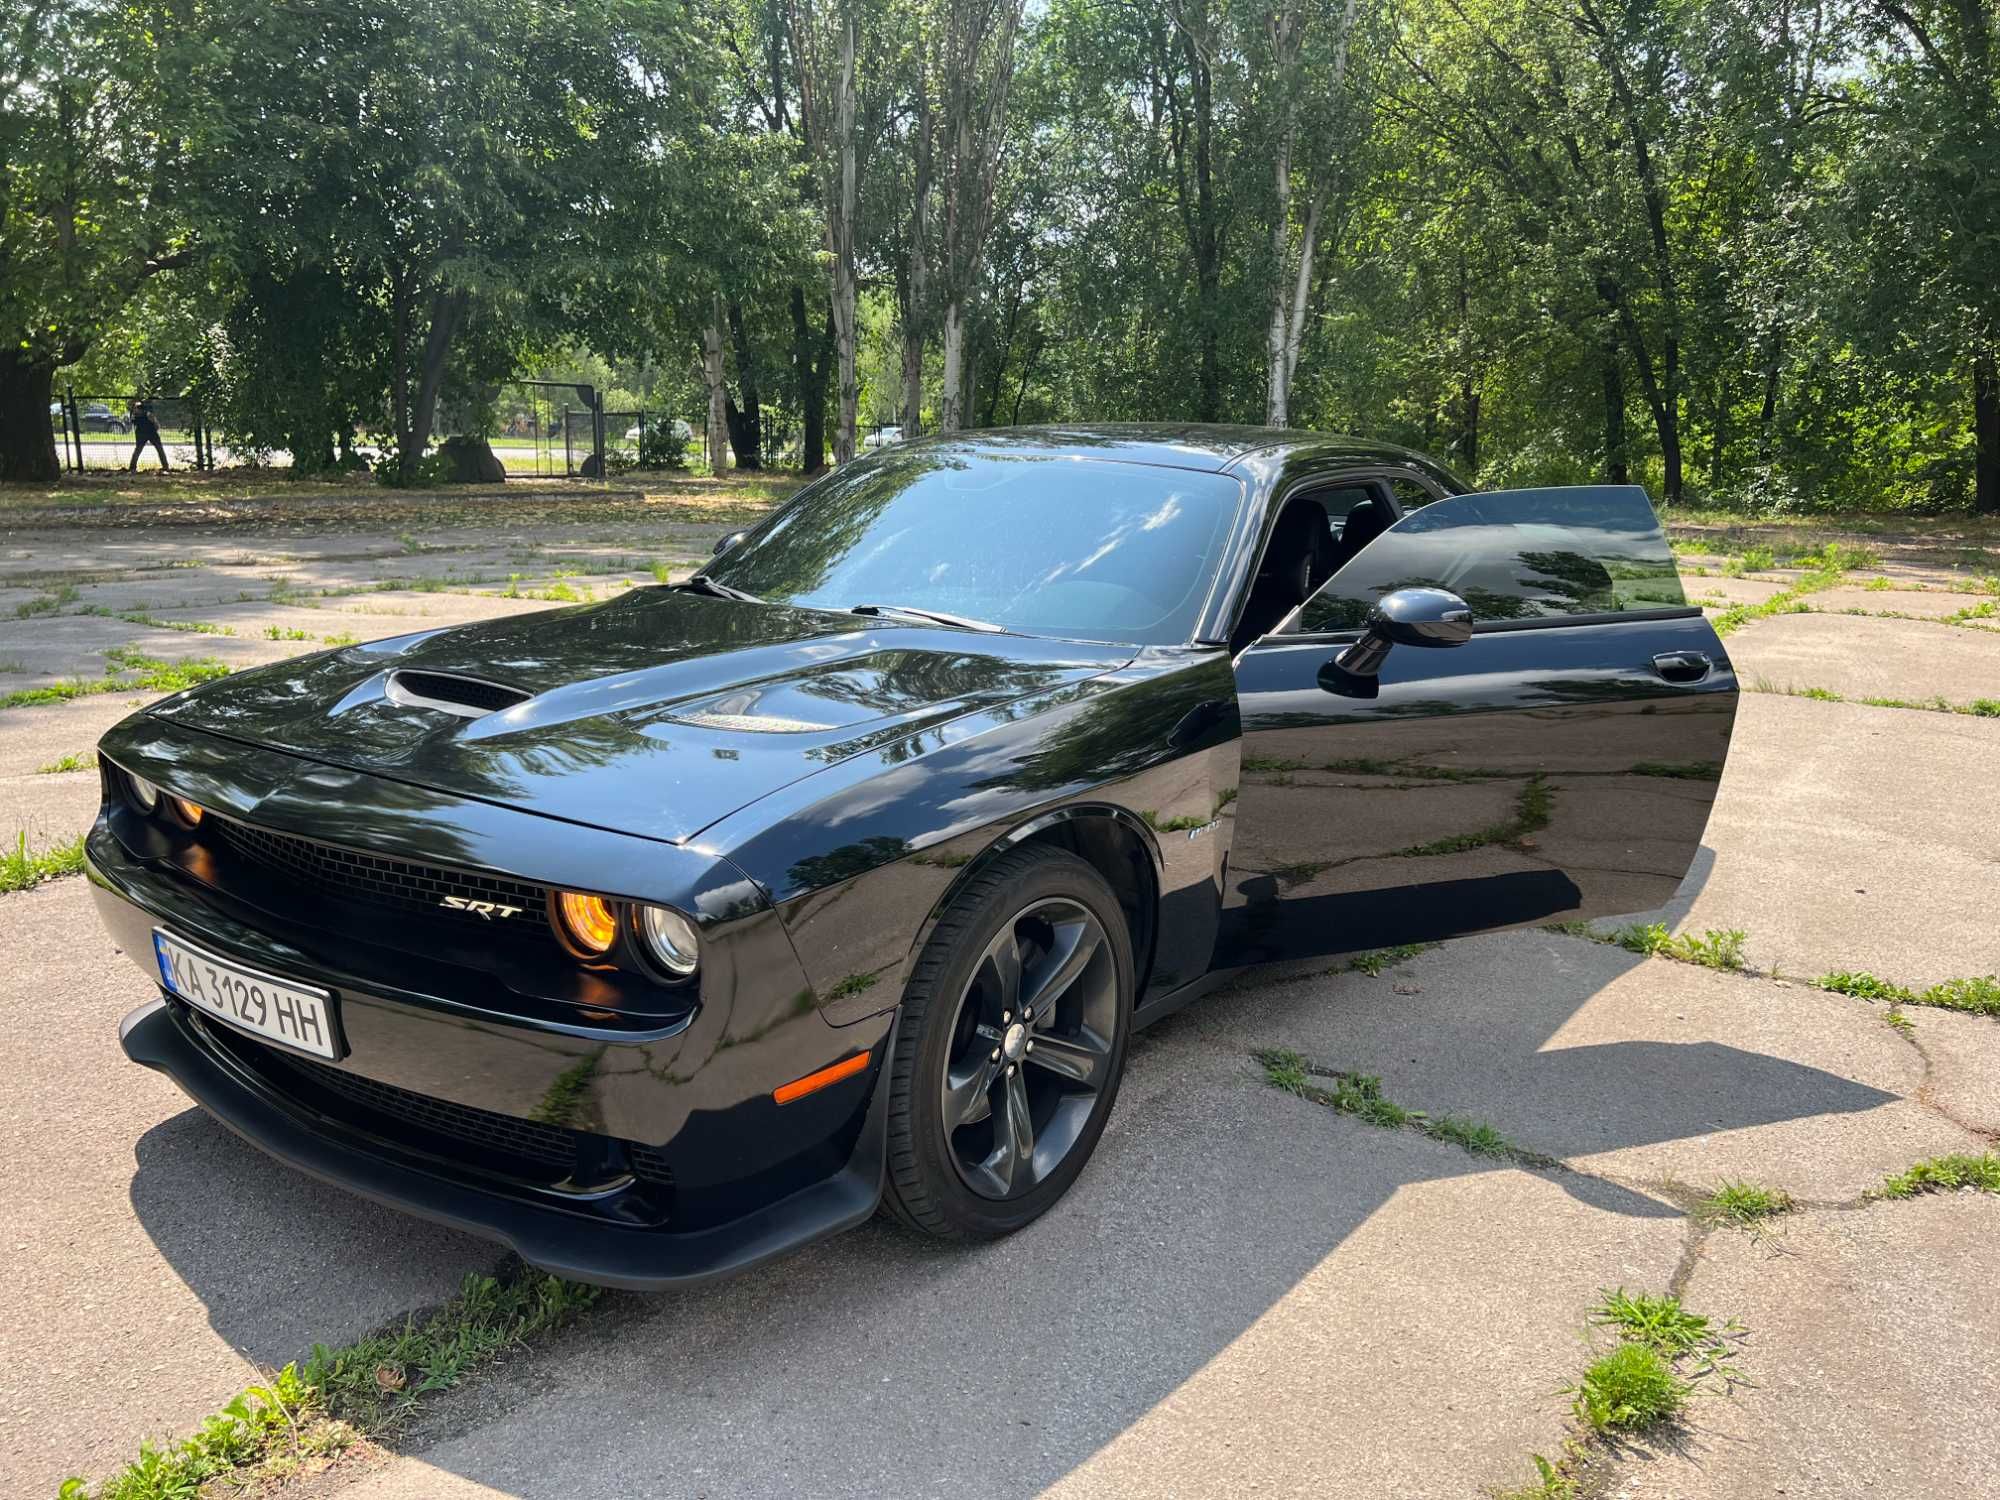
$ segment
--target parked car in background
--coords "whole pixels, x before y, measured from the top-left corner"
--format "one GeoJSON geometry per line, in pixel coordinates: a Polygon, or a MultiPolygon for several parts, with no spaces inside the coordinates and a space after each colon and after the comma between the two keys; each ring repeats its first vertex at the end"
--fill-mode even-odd
{"type": "Polygon", "coordinates": [[[159,991],[121,1023],[123,1048],[282,1162],[390,1205],[504,1241],[537,1266],[609,1285],[656,1289],[742,1268],[888,1210],[919,1232],[966,1241],[1014,1232],[1051,1207],[1084,1169],[1114,1104],[1132,1036],[1245,966],[1656,907],[1672,896],[1698,849],[1730,740],[1739,687],[1721,640],[1682,592],[1669,543],[1643,490],[1625,485],[1473,493],[1434,460],[1391,446],[1261,428],[1131,426],[983,431],[914,441],[837,468],[719,551],[691,580],[583,605],[322,652],[208,683],[133,714],[101,740],[102,804],[86,843],[90,883],[110,932],[159,991]],[[1439,783],[1477,788],[1460,827],[1437,827],[1439,783]]]}
{"type": "Polygon", "coordinates": [[[863,451],[875,450],[896,445],[903,441],[903,428],[899,425],[888,425],[880,428],[866,436],[862,443],[863,451]]]}
{"type": "MultiPolygon", "coordinates": [[[[650,431],[660,424],[650,421],[644,425],[634,423],[624,432],[623,441],[628,444],[639,444],[644,431],[650,431]]],[[[670,423],[675,436],[684,442],[691,443],[694,437],[694,431],[691,425],[683,419],[676,418],[670,423]]]]}
{"type": "Polygon", "coordinates": [[[106,402],[92,401],[79,406],[77,415],[79,428],[85,432],[106,432],[129,433],[133,427],[130,419],[113,410],[106,402]]]}

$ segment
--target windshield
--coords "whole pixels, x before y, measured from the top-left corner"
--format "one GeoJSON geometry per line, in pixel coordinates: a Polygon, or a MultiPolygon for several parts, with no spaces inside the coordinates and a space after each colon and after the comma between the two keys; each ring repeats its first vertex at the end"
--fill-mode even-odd
{"type": "Polygon", "coordinates": [[[850,463],[828,476],[704,571],[715,582],[766,601],[839,611],[867,606],[944,612],[1023,633],[1130,644],[1180,644],[1191,635],[1242,492],[1238,480],[1221,474],[939,443],[900,449],[850,463]]]}

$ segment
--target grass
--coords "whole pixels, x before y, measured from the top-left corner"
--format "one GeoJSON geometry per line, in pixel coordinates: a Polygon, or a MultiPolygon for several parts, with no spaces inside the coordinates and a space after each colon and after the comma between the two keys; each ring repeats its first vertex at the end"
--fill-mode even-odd
{"type": "Polygon", "coordinates": [[[1608,1436],[1656,1429],[1676,1423],[1703,1381],[1715,1377],[1728,1389],[1743,1378],[1726,1356],[1730,1345],[1743,1331],[1733,1322],[1719,1326],[1710,1317],[1687,1310],[1675,1295],[1628,1294],[1622,1287],[1600,1294],[1602,1300],[1590,1311],[1590,1324],[1616,1332],[1618,1345],[1592,1362],[1576,1385],[1568,1388],[1578,1420],[1597,1435],[1608,1436]]]}
{"type": "Polygon", "coordinates": [[[1892,1005],[1920,1005],[2000,1018],[2000,977],[1986,976],[1947,979],[1920,991],[1882,979],[1865,971],[1835,971],[1821,976],[1813,982],[1820,989],[1892,1005]]]}
{"type": "Polygon", "coordinates": [[[84,835],[37,852],[29,851],[26,831],[17,834],[15,849],[0,854],[0,894],[30,889],[46,880],[81,873],[84,868],[84,835]]]}
{"type": "Polygon", "coordinates": [[[1928,1192],[1951,1192],[1969,1189],[1991,1194],[2000,1194],[2000,1155],[1990,1152],[1978,1156],[1951,1154],[1920,1161],[1904,1172],[1889,1176],[1877,1193],[1884,1198],[1907,1199],[1928,1192]]]}
{"type": "Polygon", "coordinates": [[[1434,943],[1414,943],[1398,945],[1380,950],[1373,950],[1356,955],[1348,963],[1348,969],[1373,977],[1379,976],[1385,968],[1415,957],[1428,950],[1439,945],[1434,943]]]}
{"type": "Polygon", "coordinates": [[[94,752],[87,752],[80,755],[72,753],[37,768],[36,774],[63,774],[94,769],[98,763],[94,752]]]}
{"type": "Polygon", "coordinates": [[[169,630],[186,633],[222,636],[233,636],[235,632],[231,627],[206,621],[163,619],[143,609],[117,611],[99,606],[93,606],[85,609],[82,613],[112,618],[147,628],[169,630]]]}
{"type": "Polygon", "coordinates": [[[470,1275],[455,1298],[433,1314],[334,1350],[317,1344],[306,1361],[287,1365],[262,1384],[249,1387],[186,1438],[160,1448],[143,1443],[138,1457],[117,1474],[95,1485],[74,1476],[61,1486],[58,1500],[193,1500],[196,1495],[233,1493],[256,1480],[283,1480],[334,1456],[360,1438],[392,1430],[416,1411],[425,1398],[459,1383],[472,1371],[571,1321],[596,1302],[599,1291],[538,1272],[505,1277],[470,1275]]]}
{"type": "Polygon", "coordinates": [[[1589,1365],[1576,1385],[1568,1388],[1577,1418],[1594,1433],[1607,1434],[1648,1431],[1672,1424],[1682,1416],[1694,1387],[1677,1373],[1671,1361],[1651,1346],[1640,1343],[1623,1343],[1589,1365]]]}
{"type": "Polygon", "coordinates": [[[1154,810],[1141,810],[1141,816],[1150,829],[1161,833],[1189,831],[1205,827],[1213,820],[1190,815],[1182,815],[1162,820],[1154,810]]]}
{"type": "Polygon", "coordinates": [[[1865,696],[1851,699],[1836,691],[1818,686],[1796,687],[1779,687],[1760,677],[1747,685],[1750,691],[1778,694],[1824,702],[1851,702],[1864,706],[1947,713],[1986,718],[2000,718],[2000,699],[1983,698],[1962,702],[1947,699],[1940,695],[1921,700],[1879,696],[1865,696]]]}
{"type": "Polygon", "coordinates": [[[1714,781],[1721,779],[1722,766],[1714,762],[1640,762],[1630,767],[1630,774],[1641,776],[1671,779],[1714,781]]]}
{"type": "Polygon", "coordinates": [[[1434,1140],[1457,1147],[1473,1155],[1509,1160],[1524,1166],[1544,1168],[1557,1165],[1554,1159],[1516,1146],[1493,1127],[1485,1123],[1449,1114],[1435,1119],[1421,1111],[1408,1109],[1387,1098],[1378,1076],[1322,1069],[1290,1049],[1267,1049],[1254,1054],[1270,1085],[1319,1105],[1385,1129],[1410,1128],[1434,1140]]]}
{"type": "Polygon", "coordinates": [[[67,679],[38,688],[26,689],[0,696],[0,709],[58,703],[97,694],[144,689],[163,694],[179,691],[229,674],[230,666],[212,657],[171,661],[144,656],[128,648],[113,648],[105,653],[107,665],[105,676],[93,679],[67,679]]]}
{"type": "Polygon", "coordinates": [[[1780,1189],[1769,1189],[1744,1181],[1725,1181],[1696,1205],[1695,1216],[1702,1223],[1750,1227],[1766,1219],[1792,1211],[1797,1206],[1792,1196],[1780,1189]]]}
{"type": "Polygon", "coordinates": [[[1528,1485],[1493,1491],[1493,1500],[1575,1500],[1580,1494],[1580,1483],[1566,1473],[1561,1466],[1554,1464],[1539,1454],[1530,1456],[1537,1472],[1536,1481],[1528,1485]]]}
{"type": "Polygon", "coordinates": [[[271,624],[264,629],[263,634],[266,638],[275,641],[305,641],[313,639],[312,633],[302,629],[271,624]]]}
{"type": "Polygon", "coordinates": [[[75,584],[64,584],[54,592],[22,602],[16,606],[16,618],[26,619],[41,615],[54,613],[79,598],[79,590],[75,584]]]}
{"type": "Polygon", "coordinates": [[[1514,844],[1547,827],[1551,816],[1553,793],[1543,777],[1538,775],[1530,778],[1518,796],[1513,813],[1501,823],[1393,851],[1394,855],[1402,857],[1429,857],[1464,852],[1493,845],[1514,844]]]}
{"type": "Polygon", "coordinates": [[[1743,930],[1708,930],[1698,937],[1691,934],[1675,936],[1662,923],[1629,925],[1602,939],[1633,952],[1649,956],[1657,956],[1723,971],[1742,972],[1745,968],[1742,952],[1746,934],[1743,930]]]}
{"type": "Polygon", "coordinates": [[[1686,1310],[1677,1297],[1627,1293],[1622,1287],[1601,1295],[1604,1300],[1593,1309],[1589,1318],[1593,1326],[1614,1328],[1622,1342],[1643,1345],[1672,1360],[1714,1345],[1719,1335],[1710,1318],[1686,1310]]]}

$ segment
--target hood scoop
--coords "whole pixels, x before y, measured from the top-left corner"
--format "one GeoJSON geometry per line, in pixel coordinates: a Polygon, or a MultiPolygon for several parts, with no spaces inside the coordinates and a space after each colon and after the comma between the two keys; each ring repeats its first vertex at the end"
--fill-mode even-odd
{"type": "Polygon", "coordinates": [[[400,707],[431,709],[467,719],[476,719],[526,701],[532,696],[528,691],[466,675],[399,668],[387,674],[383,696],[400,707]]]}

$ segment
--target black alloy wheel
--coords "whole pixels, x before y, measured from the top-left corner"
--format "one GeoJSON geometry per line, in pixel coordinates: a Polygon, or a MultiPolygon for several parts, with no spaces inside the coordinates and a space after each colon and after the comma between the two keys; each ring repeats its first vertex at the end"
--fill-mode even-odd
{"type": "Polygon", "coordinates": [[[973,879],[936,928],[910,983],[892,1071],[889,1208],[927,1233],[958,1237],[985,1237],[1012,1232],[1047,1210],[1083,1168],[1107,1120],[1119,1084],[1130,1026],[1134,968],[1126,924],[1115,896],[1093,866],[1059,849],[1032,847],[1004,855],[973,879]]]}

